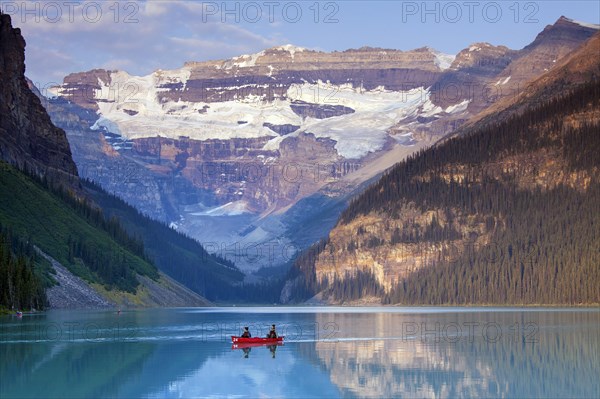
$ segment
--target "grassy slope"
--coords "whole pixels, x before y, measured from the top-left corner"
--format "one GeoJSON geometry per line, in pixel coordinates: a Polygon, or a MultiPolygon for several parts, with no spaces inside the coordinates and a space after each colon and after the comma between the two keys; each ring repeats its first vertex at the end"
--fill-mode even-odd
{"type": "Polygon", "coordinates": [[[116,243],[107,233],[90,225],[70,207],[31,179],[5,163],[0,163],[0,223],[12,229],[15,234],[24,238],[31,238],[32,242],[45,252],[60,262],[75,274],[90,282],[105,283],[81,262],[69,262],[69,255],[68,240],[69,236],[81,237],[92,243],[98,249],[120,255],[129,267],[140,274],[152,276],[156,274],[156,270],[153,265],[136,256],[116,243]]]}

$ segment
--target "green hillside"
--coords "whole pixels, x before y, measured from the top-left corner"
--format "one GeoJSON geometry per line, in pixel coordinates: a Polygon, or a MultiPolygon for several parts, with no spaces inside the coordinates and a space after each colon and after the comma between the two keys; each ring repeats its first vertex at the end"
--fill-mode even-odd
{"type": "Polygon", "coordinates": [[[87,192],[94,201],[101,206],[107,216],[117,218],[128,233],[137,237],[142,241],[148,255],[159,269],[171,277],[199,294],[212,301],[226,301],[234,299],[237,291],[233,286],[242,282],[243,274],[229,261],[208,253],[198,242],[170,228],[164,224],[153,220],[142,214],[119,198],[106,192],[92,182],[84,181],[83,185],[87,192]]]}
{"type": "Polygon", "coordinates": [[[5,163],[0,163],[0,190],[3,194],[0,198],[0,224],[15,236],[32,243],[67,267],[73,273],[89,282],[98,283],[110,290],[114,289],[135,293],[138,283],[136,274],[144,275],[156,280],[159,276],[158,271],[146,256],[143,244],[137,240],[130,237],[115,219],[107,220],[100,211],[84,200],[80,200],[68,193],[28,176],[5,163]]]}

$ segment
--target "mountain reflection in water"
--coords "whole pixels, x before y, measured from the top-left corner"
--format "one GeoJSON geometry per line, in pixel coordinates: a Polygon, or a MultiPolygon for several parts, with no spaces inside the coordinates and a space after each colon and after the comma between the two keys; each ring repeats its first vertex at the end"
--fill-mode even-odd
{"type": "Polygon", "coordinates": [[[588,309],[394,308],[353,309],[344,308],[246,308],[242,309],[162,309],[126,312],[116,318],[113,312],[51,312],[22,318],[2,317],[0,323],[0,398],[160,397],[238,396],[243,397],[532,397],[594,397],[599,390],[600,360],[600,311],[588,309]],[[239,333],[239,324],[250,325],[258,337],[274,322],[286,339],[285,345],[232,349],[230,336],[239,333]]]}

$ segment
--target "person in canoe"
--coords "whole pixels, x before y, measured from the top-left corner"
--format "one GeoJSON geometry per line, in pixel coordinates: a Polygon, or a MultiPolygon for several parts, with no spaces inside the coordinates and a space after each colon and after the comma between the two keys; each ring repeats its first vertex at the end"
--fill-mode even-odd
{"type": "Polygon", "coordinates": [[[249,329],[248,327],[244,327],[244,331],[241,336],[243,338],[251,338],[251,333],[250,335],[249,329]]]}
{"type": "Polygon", "coordinates": [[[267,338],[274,339],[278,337],[278,336],[275,329],[275,324],[273,324],[268,334],[267,333],[267,338]]]}

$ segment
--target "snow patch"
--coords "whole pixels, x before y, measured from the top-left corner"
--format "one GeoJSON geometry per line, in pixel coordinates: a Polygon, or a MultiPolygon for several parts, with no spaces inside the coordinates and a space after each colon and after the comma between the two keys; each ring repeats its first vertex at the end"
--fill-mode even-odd
{"type": "MultiPolygon", "coordinates": [[[[263,149],[277,151],[284,139],[304,133],[334,140],[339,155],[349,159],[360,159],[369,153],[381,150],[389,138],[388,130],[404,119],[425,116],[429,117],[445,112],[463,112],[468,107],[468,101],[451,106],[444,110],[431,102],[429,89],[417,88],[407,91],[390,91],[381,86],[369,91],[351,84],[333,85],[324,82],[297,84],[291,86],[284,97],[269,102],[258,96],[247,96],[229,101],[211,103],[178,101],[159,99],[161,91],[168,90],[159,87],[166,82],[187,82],[189,71],[159,71],[144,77],[132,76],[124,72],[111,73],[111,86],[105,85],[95,91],[99,111],[99,117],[92,129],[103,129],[121,136],[124,141],[139,138],[160,136],[171,138],[188,137],[194,140],[249,138],[268,138],[263,149]],[[292,100],[300,100],[308,103],[326,106],[344,106],[354,109],[354,113],[323,119],[299,116],[291,108],[292,100]],[[264,126],[264,123],[278,125],[287,124],[301,126],[297,131],[283,137],[264,126]],[[122,88],[119,93],[115,93],[114,87],[122,88]],[[239,125],[239,121],[247,122],[239,125]]],[[[230,86],[215,90],[234,90],[230,86]]],[[[252,57],[242,62],[252,63],[252,57]]]]}
{"type": "Polygon", "coordinates": [[[447,54],[439,52],[434,50],[430,50],[433,55],[435,56],[434,60],[434,64],[441,70],[445,70],[449,68],[454,61],[456,57],[456,55],[447,54]]]}
{"type": "Polygon", "coordinates": [[[155,72],[156,78],[160,84],[167,84],[182,83],[182,91],[186,90],[187,83],[191,75],[191,69],[185,68],[174,70],[159,70],[155,72]]]}
{"type": "Polygon", "coordinates": [[[444,112],[442,108],[440,106],[436,106],[430,99],[431,98],[427,98],[427,99],[421,107],[420,117],[421,116],[428,117],[433,116],[442,112],[444,112]]]}
{"type": "MultiPolygon", "coordinates": [[[[276,151],[279,149],[281,142],[287,137],[285,136],[278,136],[270,140],[263,146],[263,150],[270,151],[276,151]]],[[[289,135],[287,136],[292,136],[290,135],[289,135]]]]}
{"type": "Polygon", "coordinates": [[[264,56],[265,52],[261,50],[261,52],[249,55],[242,55],[238,57],[233,58],[225,63],[224,68],[227,69],[231,69],[234,67],[243,68],[252,67],[256,66],[256,62],[260,56],[264,56]]]}
{"type": "Polygon", "coordinates": [[[192,213],[192,215],[197,216],[238,216],[243,214],[250,213],[247,203],[243,201],[236,201],[234,202],[230,202],[226,204],[205,210],[200,212],[192,213]]]}
{"type": "Polygon", "coordinates": [[[586,22],[584,22],[568,18],[565,18],[567,21],[580,25],[580,26],[598,30],[600,30],[600,25],[586,22]]]}
{"type": "MultiPolygon", "coordinates": [[[[156,87],[166,80],[165,76],[154,74],[144,77],[131,76],[122,72],[111,74],[112,87],[105,86],[95,92],[95,99],[105,100],[98,103],[100,117],[93,127],[98,130],[103,127],[128,139],[158,136],[175,138],[186,136],[196,140],[269,137],[278,135],[262,125],[266,122],[276,124],[300,124],[302,119],[289,108],[289,101],[279,100],[269,103],[256,96],[249,96],[232,101],[208,104],[200,102],[172,101],[159,102],[158,94],[165,89],[156,87]],[[125,114],[124,109],[136,111],[135,115],[125,114]],[[242,125],[237,124],[241,120],[249,122],[242,125]],[[114,87],[123,88],[116,94],[114,87]],[[208,109],[204,110],[204,105],[210,105],[208,109]]],[[[169,80],[185,79],[186,73],[169,80]]]]}
{"type": "Polygon", "coordinates": [[[510,81],[511,77],[512,76],[509,76],[504,79],[502,79],[498,80],[495,84],[495,86],[502,85],[504,85],[510,81]]]}
{"type": "MultiPolygon", "coordinates": [[[[321,81],[316,84],[292,85],[287,93],[293,98],[312,103],[327,105],[341,105],[354,109],[355,113],[324,119],[307,118],[302,121],[301,129],[292,135],[296,135],[302,132],[311,133],[318,137],[325,137],[336,141],[335,147],[339,154],[348,159],[359,159],[371,152],[381,150],[388,138],[387,131],[401,120],[409,116],[418,116],[420,107],[429,99],[429,91],[422,88],[399,92],[383,91],[363,91],[360,87],[354,88],[350,83],[338,86],[327,85],[321,81]],[[315,93],[329,93],[329,95],[315,95],[315,93]]],[[[273,148],[279,142],[275,138],[267,144],[268,148],[273,148]]]]}
{"type": "Polygon", "coordinates": [[[447,113],[457,113],[462,112],[466,110],[470,102],[469,100],[464,100],[463,102],[447,107],[445,111],[447,113]]]}
{"type": "Polygon", "coordinates": [[[291,54],[292,59],[294,59],[296,51],[297,52],[303,52],[307,49],[289,44],[285,44],[287,45],[279,46],[274,48],[275,50],[286,51],[291,54]]]}
{"type": "Polygon", "coordinates": [[[100,116],[98,120],[89,128],[92,130],[101,130],[103,129],[111,133],[122,135],[122,133],[120,129],[119,128],[118,124],[103,116],[100,116]]]}

